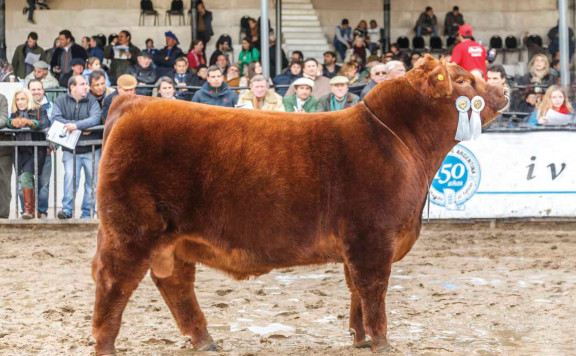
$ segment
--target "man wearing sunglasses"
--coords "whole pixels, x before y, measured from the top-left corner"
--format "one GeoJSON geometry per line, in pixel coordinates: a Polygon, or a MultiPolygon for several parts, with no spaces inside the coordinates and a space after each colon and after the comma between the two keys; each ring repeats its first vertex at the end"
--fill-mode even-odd
{"type": "Polygon", "coordinates": [[[360,97],[362,100],[367,93],[378,84],[386,79],[386,75],[387,73],[386,69],[386,65],[382,63],[378,63],[372,67],[370,71],[370,80],[364,88],[361,93],[360,97]]]}

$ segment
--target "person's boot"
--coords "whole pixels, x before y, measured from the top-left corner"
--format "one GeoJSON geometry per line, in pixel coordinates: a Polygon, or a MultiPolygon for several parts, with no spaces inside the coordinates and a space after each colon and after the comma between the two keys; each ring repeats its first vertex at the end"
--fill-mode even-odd
{"type": "Polygon", "coordinates": [[[22,215],[22,219],[33,219],[35,216],[35,212],[34,189],[32,188],[24,188],[22,189],[23,193],[24,207],[24,212],[22,215]]]}

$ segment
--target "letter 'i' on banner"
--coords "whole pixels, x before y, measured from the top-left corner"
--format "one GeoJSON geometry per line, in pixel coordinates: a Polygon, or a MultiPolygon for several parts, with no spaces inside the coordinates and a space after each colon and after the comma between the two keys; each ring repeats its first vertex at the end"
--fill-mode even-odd
{"type": "Polygon", "coordinates": [[[455,140],[460,141],[470,140],[471,135],[470,128],[470,124],[468,118],[468,111],[471,107],[471,103],[469,99],[465,96],[460,96],[456,101],[456,107],[459,112],[459,117],[457,129],[455,137],[455,140]]]}
{"type": "Polygon", "coordinates": [[[485,108],[485,102],[483,98],[479,96],[472,97],[471,103],[472,113],[470,119],[470,130],[471,138],[474,140],[478,139],[481,133],[481,129],[482,125],[481,121],[480,112],[485,108]]]}

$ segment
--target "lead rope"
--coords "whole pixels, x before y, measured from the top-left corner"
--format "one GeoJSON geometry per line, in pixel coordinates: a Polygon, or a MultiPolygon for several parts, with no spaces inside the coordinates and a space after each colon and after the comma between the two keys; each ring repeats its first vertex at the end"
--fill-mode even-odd
{"type": "Polygon", "coordinates": [[[375,115],[373,111],[369,108],[365,101],[362,102],[364,106],[371,115],[374,118],[392,134],[412,155],[417,158],[420,164],[426,179],[427,189],[427,221],[430,222],[430,192],[429,181],[425,170],[424,165],[420,158],[416,157],[414,153],[397,134],[375,115]]]}

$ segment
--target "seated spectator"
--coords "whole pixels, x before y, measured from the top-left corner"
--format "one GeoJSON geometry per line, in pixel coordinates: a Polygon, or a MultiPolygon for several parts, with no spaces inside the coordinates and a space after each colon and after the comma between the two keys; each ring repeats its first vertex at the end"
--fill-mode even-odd
{"type": "Polygon", "coordinates": [[[458,30],[460,26],[464,25],[464,21],[463,16],[460,12],[458,6],[454,6],[452,11],[447,13],[445,17],[445,22],[444,26],[445,36],[452,37],[456,37],[458,30]]]}
{"type": "Polygon", "coordinates": [[[386,70],[386,65],[382,63],[379,63],[371,67],[370,74],[370,79],[367,84],[361,92],[360,99],[363,100],[366,94],[379,83],[383,82],[386,78],[387,71],[386,70]]]}
{"type": "Polygon", "coordinates": [[[90,48],[88,52],[88,57],[95,57],[99,59],[99,60],[101,64],[103,60],[103,45],[100,40],[99,36],[91,36],[89,44],[90,44],[90,48]]]}
{"type": "Polygon", "coordinates": [[[116,91],[111,94],[106,96],[102,105],[102,122],[105,123],[108,115],[109,109],[114,99],[119,95],[136,95],[136,90],[137,82],[136,78],[128,74],[124,74],[118,78],[116,91]]]}
{"type": "MultiPolygon", "coordinates": [[[[317,99],[321,97],[330,93],[330,79],[327,78],[321,75],[317,60],[313,58],[309,58],[304,61],[303,76],[310,79],[314,81],[314,86],[312,96],[317,99]]],[[[295,93],[293,82],[286,93],[286,95],[291,95],[295,93]]]]}
{"type": "Polygon", "coordinates": [[[358,82],[358,65],[356,62],[350,61],[343,64],[339,72],[338,71],[338,76],[342,76],[347,78],[348,79],[347,84],[353,84],[357,82],[358,82]]]}
{"type": "Polygon", "coordinates": [[[27,86],[30,81],[35,79],[41,81],[45,89],[58,88],[60,85],[57,79],[50,73],[48,69],[49,67],[47,63],[43,61],[39,61],[33,64],[34,69],[33,72],[28,75],[25,79],[25,85],[27,86]]]}
{"type": "Polygon", "coordinates": [[[104,58],[111,60],[110,69],[110,74],[114,84],[119,76],[123,75],[130,66],[137,64],[137,59],[140,49],[132,44],[131,39],[131,34],[126,30],[122,30],[117,37],[117,44],[110,40],[110,44],[106,47],[103,54],[104,58]]]}
{"type": "Polygon", "coordinates": [[[382,27],[378,26],[376,20],[371,20],[370,23],[370,27],[368,30],[368,34],[367,38],[369,38],[369,44],[368,48],[371,53],[376,53],[377,50],[380,49],[381,35],[382,27]]]}
{"type": "Polygon", "coordinates": [[[557,82],[557,77],[550,73],[550,63],[547,56],[543,54],[535,54],[528,64],[528,73],[518,79],[518,84],[521,85],[539,84],[546,85],[555,85],[557,82]]]}
{"type": "Polygon", "coordinates": [[[280,85],[289,85],[296,80],[302,76],[302,62],[294,61],[290,64],[289,69],[285,74],[281,74],[274,77],[273,82],[276,87],[276,91],[279,95],[284,96],[288,90],[288,87],[277,87],[280,85]]]}
{"type": "MultiPolygon", "coordinates": [[[[46,110],[35,102],[29,90],[24,88],[20,88],[15,91],[12,106],[12,113],[7,125],[8,128],[14,129],[29,128],[35,131],[40,131],[49,127],[50,124],[46,110]]],[[[23,193],[24,212],[21,219],[32,219],[36,217],[34,176],[35,170],[34,147],[18,147],[18,167],[16,167],[18,173],[18,177],[23,193]]],[[[44,132],[22,132],[15,135],[15,141],[46,141],[44,132]]],[[[47,150],[46,147],[38,147],[37,164],[39,174],[42,174],[42,170],[45,162],[47,150]]]]}
{"type": "MultiPolygon", "coordinates": [[[[137,58],[137,64],[131,66],[127,69],[125,74],[129,74],[136,78],[138,85],[155,85],[157,78],[156,71],[152,63],[152,56],[150,53],[142,51],[137,58]]],[[[141,95],[151,95],[152,89],[150,88],[136,88],[136,94],[141,95]]]]}
{"type": "Polygon", "coordinates": [[[331,93],[324,96],[318,100],[317,109],[318,112],[338,111],[351,107],[358,103],[360,99],[357,95],[348,92],[348,79],[343,76],[335,76],[330,81],[331,93]]]}
{"type": "Polygon", "coordinates": [[[354,38],[360,37],[365,38],[367,37],[368,33],[368,28],[367,23],[365,20],[361,20],[358,24],[356,28],[354,29],[353,34],[354,38]]]}
{"type": "Polygon", "coordinates": [[[304,56],[302,52],[297,50],[292,52],[290,60],[291,62],[296,61],[302,63],[304,59],[304,56]]]}
{"type": "Polygon", "coordinates": [[[144,51],[149,53],[153,55],[154,56],[158,51],[154,46],[154,41],[150,38],[148,38],[145,43],[146,47],[144,50],[144,51]]]}
{"type": "Polygon", "coordinates": [[[357,53],[352,53],[350,56],[349,60],[346,62],[355,62],[357,66],[358,70],[358,74],[359,73],[364,69],[364,62],[357,53]]]}
{"type": "Polygon", "coordinates": [[[367,60],[367,64],[364,70],[359,73],[358,78],[358,82],[365,83],[369,81],[370,77],[370,72],[373,66],[379,63],[381,63],[380,62],[377,55],[370,55],[367,60]]]}
{"type": "Polygon", "coordinates": [[[5,60],[0,58],[0,82],[16,82],[17,78],[14,73],[13,69],[10,63],[9,63],[5,60]]]}
{"type": "Polygon", "coordinates": [[[84,65],[85,65],[85,61],[84,60],[79,58],[76,58],[71,61],[70,65],[71,69],[70,71],[60,76],[59,83],[60,87],[67,87],[70,78],[77,75],[82,75],[83,72],[85,68],[84,65]]]}
{"type": "Polygon", "coordinates": [[[201,40],[196,39],[192,41],[187,56],[189,63],[190,68],[194,70],[201,64],[206,64],[203,51],[204,49],[204,45],[201,40]]]}
{"type": "Polygon", "coordinates": [[[352,48],[352,38],[353,40],[352,30],[349,26],[349,22],[348,19],[342,19],[341,25],[336,27],[335,34],[333,41],[333,45],[336,51],[340,56],[341,60],[345,61],[346,55],[346,50],[352,48]]]}
{"type": "MultiPolygon", "coordinates": [[[[14,149],[13,147],[0,147],[0,219],[5,219],[9,218],[11,197],[11,190],[12,172],[14,149]]],[[[0,129],[6,128],[8,122],[9,116],[8,99],[2,94],[0,94],[0,129]]],[[[0,142],[8,141],[12,141],[12,135],[0,134],[0,142]]]]}
{"type": "Polygon", "coordinates": [[[219,66],[223,72],[226,77],[227,73],[228,67],[229,64],[225,55],[222,54],[218,56],[215,65],[219,66]]]}
{"type": "Polygon", "coordinates": [[[184,55],[182,51],[178,46],[179,42],[177,36],[170,31],[165,32],[166,46],[155,54],[153,57],[154,62],[156,66],[156,71],[157,77],[165,76],[167,73],[173,69],[175,63],[175,59],[180,57],[184,55]]]}
{"type": "Polygon", "coordinates": [[[560,85],[561,83],[561,79],[560,77],[561,73],[560,62],[558,59],[554,59],[551,63],[550,69],[550,73],[557,78],[557,83],[554,84],[560,85]]]}
{"type": "Polygon", "coordinates": [[[207,81],[208,73],[208,67],[205,65],[200,65],[197,69],[196,71],[196,75],[199,79],[204,81],[205,82],[207,81]]]}
{"type": "Polygon", "coordinates": [[[211,56],[209,61],[209,65],[214,65],[219,55],[223,54],[226,58],[229,64],[233,61],[233,55],[232,40],[229,35],[221,35],[218,40],[216,44],[216,49],[211,56]]]}
{"type": "Polygon", "coordinates": [[[171,78],[174,82],[177,90],[176,95],[180,99],[190,101],[195,91],[196,90],[191,89],[187,89],[186,86],[202,86],[205,81],[196,76],[193,72],[188,66],[188,61],[186,57],[178,57],[175,61],[174,69],[167,73],[166,77],[171,78]]]}
{"type": "Polygon", "coordinates": [[[392,59],[400,59],[400,58],[402,54],[399,47],[398,43],[392,43],[390,46],[390,52],[392,53],[393,57],[392,59]]]}
{"type": "Polygon", "coordinates": [[[386,63],[391,61],[394,60],[395,57],[393,53],[391,52],[387,52],[383,54],[382,54],[381,58],[381,62],[385,64],[386,63]]]}
{"type": "Polygon", "coordinates": [[[391,61],[387,63],[386,64],[386,80],[390,80],[402,77],[406,74],[406,68],[403,62],[399,61],[391,61]]]}
{"type": "Polygon", "coordinates": [[[238,61],[241,69],[241,77],[246,73],[248,69],[247,69],[250,63],[259,61],[260,57],[260,53],[258,49],[253,47],[251,43],[248,38],[242,38],[242,50],[239,55],[238,61]]]}
{"type": "Polygon", "coordinates": [[[86,63],[86,67],[82,73],[82,74],[89,83],[89,80],[88,78],[91,73],[95,71],[103,71],[102,72],[105,78],[105,83],[107,87],[110,87],[111,85],[108,75],[104,70],[102,70],[101,63],[101,61],[96,57],[90,57],[86,63]]]}
{"type": "Polygon", "coordinates": [[[231,64],[228,69],[228,70],[226,78],[226,83],[231,87],[239,87],[240,81],[241,80],[240,73],[240,68],[239,66],[235,64],[231,64]]]}
{"type": "Polygon", "coordinates": [[[95,71],[90,74],[88,78],[89,88],[89,95],[93,96],[97,101],[101,109],[104,103],[105,98],[114,92],[114,90],[106,85],[106,79],[103,71],[95,71]]]}
{"type": "MultiPolygon", "coordinates": [[[[549,31],[547,35],[550,41],[548,49],[553,59],[559,52],[559,20],[557,25],[551,29],[549,31]]],[[[570,28],[568,28],[568,41],[569,47],[568,51],[569,57],[569,62],[573,55],[575,50],[574,31],[570,28]]]]}
{"type": "Polygon", "coordinates": [[[422,56],[423,55],[419,52],[415,51],[410,54],[408,66],[408,70],[413,68],[415,64],[422,56]]]}
{"type": "MultiPolygon", "coordinates": [[[[71,71],[71,61],[74,59],[82,59],[84,63],[88,59],[88,55],[84,48],[74,42],[71,32],[67,30],[61,30],[58,37],[59,41],[59,47],[54,50],[50,64],[53,72],[60,78],[60,76],[71,71]]],[[[63,88],[68,83],[64,83],[63,88]]]]}
{"type": "Polygon", "coordinates": [[[531,126],[536,126],[548,124],[548,120],[546,116],[550,110],[567,115],[573,115],[574,111],[569,101],[565,91],[559,85],[552,85],[547,90],[541,102],[536,111],[529,116],[526,123],[531,126]]]}
{"type": "Polygon", "coordinates": [[[534,89],[529,89],[526,93],[521,101],[517,102],[514,106],[513,111],[524,113],[533,113],[540,101],[538,95],[534,89]]]}
{"type": "Polygon", "coordinates": [[[26,60],[28,55],[37,56],[36,60],[46,60],[46,54],[44,50],[37,45],[38,38],[38,34],[35,32],[29,32],[26,42],[18,46],[14,52],[12,60],[12,65],[15,74],[18,78],[23,79],[29,75],[33,70],[33,63],[27,62],[26,60]]]}
{"type": "Polygon", "coordinates": [[[224,77],[222,71],[219,67],[214,65],[209,67],[207,70],[207,83],[204,84],[200,90],[196,91],[192,99],[193,102],[233,108],[237,104],[238,97],[235,92],[231,90],[227,83],[224,82],[224,77]]]}
{"type": "Polygon", "coordinates": [[[336,53],[332,51],[328,51],[323,54],[324,59],[323,70],[323,76],[324,76],[330,79],[331,78],[337,75],[341,67],[340,66],[336,64],[336,53]]]}
{"type": "Polygon", "coordinates": [[[170,77],[164,76],[166,77],[161,77],[156,84],[157,89],[159,97],[167,99],[176,99],[175,95],[176,91],[174,82],[170,77]]]}
{"type": "MultiPolygon", "coordinates": [[[[242,87],[248,87],[251,80],[254,76],[258,75],[262,75],[262,66],[260,62],[254,61],[249,64],[248,69],[244,76],[240,78],[239,86],[242,87]]],[[[239,95],[241,95],[249,91],[249,89],[242,89],[239,91],[239,95]]],[[[273,84],[271,83],[273,82],[269,81],[269,85],[273,84]]]]}
{"type": "Polygon", "coordinates": [[[314,85],[314,83],[311,79],[305,78],[299,78],[294,81],[295,93],[289,96],[284,97],[283,102],[286,112],[316,112],[317,108],[317,100],[311,96],[314,85]]]}
{"type": "Polygon", "coordinates": [[[258,110],[285,111],[281,96],[269,89],[268,80],[263,75],[259,74],[251,78],[250,83],[250,90],[239,97],[237,105],[240,106],[250,102],[252,108],[258,110]]]}
{"type": "Polygon", "coordinates": [[[428,35],[432,34],[437,37],[438,35],[437,19],[433,11],[432,7],[428,6],[425,10],[425,12],[421,13],[417,21],[416,25],[414,29],[416,33],[416,36],[428,35]]]}
{"type": "MultiPolygon", "coordinates": [[[[84,131],[79,140],[96,140],[102,138],[102,134],[98,132],[90,132],[85,130],[101,123],[101,109],[96,99],[88,94],[88,87],[83,75],[76,75],[69,78],[69,91],[64,95],[59,96],[55,101],[53,109],[53,120],[63,123],[65,128],[69,133],[78,130],[84,131]]],[[[62,208],[56,216],[60,219],[67,219],[72,218],[72,205],[74,197],[73,183],[78,188],[80,173],[83,169],[85,182],[84,189],[84,196],[81,209],[82,211],[81,218],[91,218],[91,211],[96,215],[95,207],[96,199],[91,196],[93,178],[95,187],[97,183],[97,175],[101,149],[97,147],[95,153],[95,162],[93,171],[92,146],[77,146],[75,150],[76,181],[73,182],[74,166],[72,150],[63,147],[64,181],[62,208]]]]}

